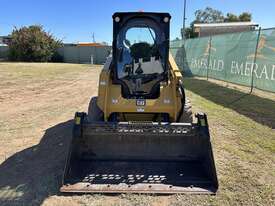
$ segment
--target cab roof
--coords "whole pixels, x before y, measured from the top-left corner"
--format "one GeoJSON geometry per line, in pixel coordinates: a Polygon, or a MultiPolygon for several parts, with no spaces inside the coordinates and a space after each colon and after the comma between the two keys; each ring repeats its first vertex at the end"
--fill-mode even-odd
{"type": "Polygon", "coordinates": [[[145,17],[154,16],[169,17],[170,20],[171,16],[169,13],[161,12],[117,12],[113,14],[113,18],[117,17],[117,16],[121,17],[128,16],[136,16],[145,17]]]}

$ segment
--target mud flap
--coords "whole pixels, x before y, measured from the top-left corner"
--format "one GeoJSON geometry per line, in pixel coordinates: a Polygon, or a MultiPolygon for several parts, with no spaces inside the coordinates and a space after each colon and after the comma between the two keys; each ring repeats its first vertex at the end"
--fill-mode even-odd
{"type": "Polygon", "coordinates": [[[197,124],[178,123],[134,122],[121,122],[117,123],[103,122],[89,122],[86,117],[86,113],[77,113],[76,116],[72,144],[65,169],[63,181],[63,185],[60,190],[62,192],[85,193],[162,193],[166,194],[173,193],[182,193],[215,194],[218,188],[218,184],[216,172],[208,129],[207,118],[205,114],[197,114],[197,124]]]}

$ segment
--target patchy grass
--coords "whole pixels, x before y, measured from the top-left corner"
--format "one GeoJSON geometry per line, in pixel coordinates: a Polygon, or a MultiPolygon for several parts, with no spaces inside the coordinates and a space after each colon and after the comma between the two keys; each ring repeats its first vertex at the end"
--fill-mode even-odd
{"type": "Polygon", "coordinates": [[[273,94],[251,95],[207,81],[195,79],[185,79],[185,84],[187,95],[191,99],[194,112],[202,111],[208,114],[211,136],[220,186],[217,196],[193,195],[112,195],[80,195],[64,196],[58,192],[61,180],[64,163],[71,135],[71,119],[75,111],[85,111],[91,96],[96,95],[96,91],[99,72],[101,67],[88,65],[66,64],[10,63],[0,63],[0,164],[0,205],[44,205],[48,206],[59,205],[118,205],[122,206],[135,205],[174,205],[178,206],[185,205],[274,205],[275,193],[275,154],[275,133],[274,129],[275,119],[275,99],[273,94]]]}
{"type": "MultiPolygon", "coordinates": [[[[2,77],[5,77],[6,74],[9,79],[11,77],[26,78],[30,77],[35,78],[40,77],[44,79],[48,78],[49,77],[53,78],[57,76],[58,75],[63,75],[60,77],[69,73],[76,73],[80,70],[86,69],[90,69],[92,65],[86,64],[77,64],[57,63],[0,63],[2,77]]],[[[99,67],[97,66],[92,66],[95,67],[99,67]]]]}
{"type": "Polygon", "coordinates": [[[187,90],[187,95],[191,98],[195,111],[203,111],[208,114],[213,142],[220,183],[220,190],[218,194],[211,202],[220,205],[225,204],[224,200],[230,205],[238,204],[251,205],[269,205],[274,202],[275,175],[274,171],[275,165],[275,131],[273,130],[275,121],[275,99],[271,98],[269,99],[251,95],[202,80],[192,79],[185,79],[185,86],[187,90]]]}

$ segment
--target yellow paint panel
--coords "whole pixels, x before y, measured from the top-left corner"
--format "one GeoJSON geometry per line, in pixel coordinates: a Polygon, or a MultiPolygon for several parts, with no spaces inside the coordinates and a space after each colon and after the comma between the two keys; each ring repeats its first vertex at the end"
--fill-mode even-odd
{"type": "Polygon", "coordinates": [[[159,98],[155,99],[146,99],[146,106],[136,106],[136,99],[126,99],[122,97],[121,92],[121,86],[112,84],[109,70],[102,70],[100,75],[98,95],[98,99],[97,103],[99,107],[104,113],[104,118],[106,122],[110,114],[115,112],[118,113],[168,113],[172,121],[176,121],[179,111],[181,107],[181,97],[178,92],[179,81],[182,77],[181,73],[174,60],[170,54],[169,59],[169,66],[170,72],[168,84],[164,86],[161,86],[159,98]]]}

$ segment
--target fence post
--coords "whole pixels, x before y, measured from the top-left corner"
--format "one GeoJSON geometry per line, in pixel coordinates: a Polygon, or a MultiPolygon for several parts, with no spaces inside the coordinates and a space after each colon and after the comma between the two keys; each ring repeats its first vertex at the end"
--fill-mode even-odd
{"type": "Polygon", "coordinates": [[[186,39],[185,37],[182,41],[181,39],[182,43],[180,46],[180,47],[182,51],[181,50],[182,58],[183,61],[182,62],[182,71],[184,71],[185,70],[186,72],[186,67],[185,69],[187,59],[186,58],[185,47],[186,43],[186,39]]]}
{"type": "Polygon", "coordinates": [[[252,71],[250,72],[252,72],[251,77],[251,83],[250,94],[252,93],[254,86],[254,73],[256,61],[257,59],[258,48],[261,32],[261,27],[259,27],[259,31],[258,32],[256,45],[254,58],[253,63],[252,71]]]}
{"type": "Polygon", "coordinates": [[[208,81],[209,69],[210,59],[211,55],[212,41],[212,36],[210,36],[209,41],[208,55],[208,59],[207,62],[208,60],[207,65],[207,79],[208,81]]]}

